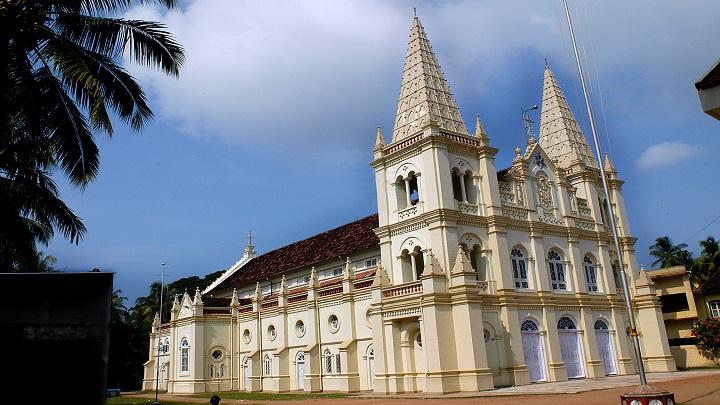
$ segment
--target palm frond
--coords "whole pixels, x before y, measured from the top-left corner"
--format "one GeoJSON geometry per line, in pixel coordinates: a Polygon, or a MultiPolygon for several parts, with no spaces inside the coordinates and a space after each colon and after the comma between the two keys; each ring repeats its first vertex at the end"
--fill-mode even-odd
{"type": "Polygon", "coordinates": [[[157,22],[82,15],[71,13],[60,13],[53,23],[52,29],[62,36],[82,47],[110,58],[116,58],[123,54],[129,48],[128,56],[135,62],[142,65],[157,68],[170,75],[177,76],[185,60],[184,50],[181,46],[166,29],[165,25],[157,22]]]}

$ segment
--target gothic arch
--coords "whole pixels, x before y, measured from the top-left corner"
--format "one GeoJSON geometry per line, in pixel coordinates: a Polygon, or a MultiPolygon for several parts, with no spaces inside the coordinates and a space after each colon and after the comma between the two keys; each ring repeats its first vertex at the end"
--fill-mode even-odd
{"type": "Polygon", "coordinates": [[[477,174],[477,169],[476,171],[473,165],[466,160],[461,158],[455,158],[450,165],[451,170],[456,170],[462,173],[466,173],[469,171],[474,174],[477,174]]]}
{"type": "Polygon", "coordinates": [[[412,236],[407,238],[401,243],[400,247],[397,252],[398,256],[401,255],[404,250],[408,250],[408,252],[412,252],[416,246],[420,246],[422,250],[428,248],[424,242],[420,237],[416,236],[412,236]]]}

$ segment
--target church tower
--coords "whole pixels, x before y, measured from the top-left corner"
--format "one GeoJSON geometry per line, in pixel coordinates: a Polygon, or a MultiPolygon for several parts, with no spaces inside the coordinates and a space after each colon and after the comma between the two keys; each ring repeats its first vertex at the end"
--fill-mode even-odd
{"type": "MultiPolygon", "coordinates": [[[[453,266],[461,236],[448,219],[467,214],[475,217],[486,214],[487,205],[497,187],[494,157],[498,150],[488,145],[489,139],[478,116],[474,136],[470,134],[419,19],[415,17],[412,23],[391,142],[386,145],[382,129],[378,128],[372,165],[376,173],[379,220],[378,234],[380,238],[382,262],[392,284],[398,284],[419,279],[428,260],[430,249],[444,271],[453,266]]],[[[464,242],[467,249],[480,248],[479,240],[471,238],[464,242]]]]}
{"type": "Polygon", "coordinates": [[[375,170],[378,201],[379,226],[376,230],[380,243],[382,273],[376,278],[378,290],[372,301],[375,308],[381,308],[395,285],[410,300],[424,299],[435,304],[395,315],[380,311],[373,318],[374,339],[377,373],[388,376],[376,383],[375,390],[381,392],[410,392],[415,391],[444,392],[487,389],[493,386],[493,376],[488,368],[486,350],[483,341],[483,321],[479,301],[451,305],[450,300],[477,295],[478,279],[486,280],[480,228],[482,217],[500,206],[494,157],[498,150],[488,145],[489,139],[478,116],[474,136],[470,134],[419,19],[414,17],[412,24],[391,141],[387,145],[381,128],[377,131],[372,166],[375,170]],[[422,364],[412,364],[413,355],[405,350],[421,350],[426,357],[422,364]],[[412,376],[421,369],[427,377],[418,380],[412,376]],[[381,284],[387,284],[384,291],[379,290],[381,284]]]}

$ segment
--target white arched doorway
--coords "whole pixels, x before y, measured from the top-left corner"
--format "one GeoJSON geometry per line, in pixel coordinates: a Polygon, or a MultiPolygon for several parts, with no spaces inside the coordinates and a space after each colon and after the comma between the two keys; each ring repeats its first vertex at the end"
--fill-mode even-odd
{"type": "Polygon", "coordinates": [[[296,370],[297,386],[297,390],[304,390],[305,370],[305,352],[301,351],[297,353],[296,362],[296,370]]]}
{"type": "Polygon", "coordinates": [[[559,319],[557,326],[559,337],[561,355],[564,363],[567,370],[568,378],[583,378],[585,375],[582,358],[583,359],[579,333],[574,321],[570,318],[566,316],[559,319]]]}
{"type": "Polygon", "coordinates": [[[245,357],[243,361],[243,379],[244,383],[243,386],[244,390],[249,391],[251,390],[251,381],[250,383],[252,361],[250,357],[245,357]]]}
{"type": "Polygon", "coordinates": [[[538,326],[533,320],[527,319],[521,324],[521,330],[525,362],[528,368],[530,381],[533,382],[547,381],[545,359],[545,353],[541,335],[538,326]]]}
{"type": "Polygon", "coordinates": [[[375,367],[375,363],[374,350],[372,345],[370,345],[367,350],[367,370],[368,386],[370,390],[374,390],[375,367]]]}
{"type": "Polygon", "coordinates": [[[597,320],[594,325],[599,353],[603,363],[604,369],[606,375],[613,375],[617,374],[615,358],[615,352],[608,324],[602,320],[597,320]]]}

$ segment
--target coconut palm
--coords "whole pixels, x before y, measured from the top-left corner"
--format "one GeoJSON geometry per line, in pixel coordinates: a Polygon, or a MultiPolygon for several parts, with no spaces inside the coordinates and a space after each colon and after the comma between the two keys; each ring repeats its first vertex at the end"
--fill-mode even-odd
{"type": "Polygon", "coordinates": [[[692,260],[690,253],[686,251],[687,245],[685,244],[673,245],[672,241],[667,235],[656,239],[655,243],[650,246],[650,254],[657,259],[651,264],[655,267],[658,263],[664,268],[679,265],[684,265],[688,263],[688,260],[692,260]]]}
{"type": "Polygon", "coordinates": [[[36,242],[47,243],[55,228],[76,244],[86,231],[82,222],[60,199],[50,176],[55,169],[61,170],[73,185],[83,188],[97,175],[99,167],[98,149],[94,137],[98,134],[112,135],[114,129],[111,115],[115,116],[135,130],[140,131],[153,115],[141,86],[118,62],[124,56],[135,63],[157,69],[171,76],[177,76],[184,61],[184,51],[160,23],[114,17],[139,3],[152,3],[169,8],[177,6],[177,0],[0,0],[0,148],[0,200],[3,204],[0,220],[0,267],[4,258],[31,255],[36,242]]]}

